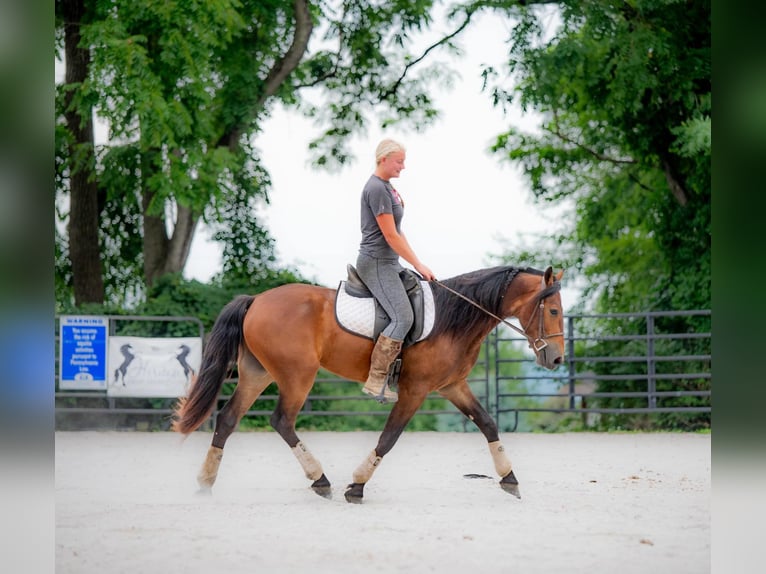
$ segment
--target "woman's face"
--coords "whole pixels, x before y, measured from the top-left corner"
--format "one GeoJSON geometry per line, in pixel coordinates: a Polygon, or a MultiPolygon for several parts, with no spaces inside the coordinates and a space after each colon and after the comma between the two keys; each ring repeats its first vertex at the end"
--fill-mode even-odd
{"type": "Polygon", "coordinates": [[[381,166],[386,176],[385,179],[390,179],[399,177],[400,173],[405,167],[405,152],[401,151],[397,151],[391,153],[383,158],[381,162],[381,166]]]}

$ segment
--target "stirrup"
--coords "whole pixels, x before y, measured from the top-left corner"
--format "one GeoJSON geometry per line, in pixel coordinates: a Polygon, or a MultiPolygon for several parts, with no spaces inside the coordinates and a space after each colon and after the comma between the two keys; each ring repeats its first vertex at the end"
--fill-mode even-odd
{"type": "Polygon", "coordinates": [[[376,392],[365,387],[362,388],[363,393],[371,396],[380,404],[394,403],[398,401],[398,393],[390,388],[387,378],[379,392],[376,392]],[[386,396],[387,389],[390,392],[389,396],[386,396]]]}

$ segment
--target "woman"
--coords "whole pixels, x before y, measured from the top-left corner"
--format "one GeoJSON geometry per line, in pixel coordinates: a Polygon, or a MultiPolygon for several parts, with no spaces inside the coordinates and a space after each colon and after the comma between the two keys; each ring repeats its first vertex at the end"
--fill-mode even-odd
{"type": "Polygon", "coordinates": [[[401,230],[404,202],[389,181],[399,176],[405,165],[405,149],[399,142],[385,138],[376,148],[376,169],[364,187],[361,199],[361,229],[362,235],[356,267],[359,275],[392,320],[379,337],[372,352],[370,372],[362,392],[372,395],[381,403],[396,402],[399,395],[386,386],[387,375],[391,365],[401,351],[402,343],[414,321],[412,309],[399,275],[403,268],[399,262],[399,257],[405,258],[425,280],[435,280],[434,274],[417,257],[401,230]]]}

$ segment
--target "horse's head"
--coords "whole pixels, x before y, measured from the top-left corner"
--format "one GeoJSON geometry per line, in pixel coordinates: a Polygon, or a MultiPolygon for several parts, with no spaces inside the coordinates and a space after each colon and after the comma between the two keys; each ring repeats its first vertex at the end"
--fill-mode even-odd
{"type": "Polygon", "coordinates": [[[544,273],[539,287],[520,310],[517,315],[522,324],[524,333],[528,340],[530,348],[535,352],[537,364],[549,369],[554,369],[563,363],[564,355],[563,311],[560,293],[560,280],[563,275],[563,270],[554,276],[552,267],[548,266],[544,273]]]}

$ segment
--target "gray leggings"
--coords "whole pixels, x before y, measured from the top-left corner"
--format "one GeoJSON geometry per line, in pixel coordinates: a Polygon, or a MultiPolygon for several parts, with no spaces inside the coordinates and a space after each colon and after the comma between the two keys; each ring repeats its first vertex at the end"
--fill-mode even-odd
{"type": "Polygon", "coordinates": [[[359,275],[392,320],[382,333],[382,334],[395,340],[403,341],[414,323],[414,315],[407,295],[399,275],[403,268],[397,259],[379,259],[359,254],[356,267],[359,275]]]}

